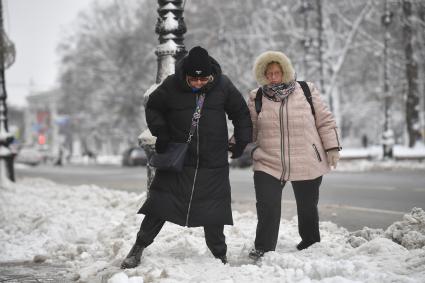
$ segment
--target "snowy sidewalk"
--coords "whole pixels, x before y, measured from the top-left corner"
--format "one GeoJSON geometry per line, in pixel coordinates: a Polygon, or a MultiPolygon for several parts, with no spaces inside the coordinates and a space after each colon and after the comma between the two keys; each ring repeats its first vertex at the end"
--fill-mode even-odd
{"type": "Polygon", "coordinates": [[[300,252],[295,247],[299,240],[296,220],[282,220],[276,252],[270,252],[257,264],[248,259],[247,254],[253,243],[257,216],[252,212],[242,213],[234,212],[234,226],[226,226],[225,233],[227,238],[229,265],[224,265],[212,257],[205,244],[202,228],[186,228],[167,223],[154,242],[144,253],[141,264],[138,268],[122,271],[118,266],[132,245],[142,217],[135,214],[145,196],[109,190],[87,185],[74,187],[61,185],[40,179],[28,179],[16,184],[12,184],[6,188],[0,188],[0,251],[0,262],[21,261],[31,261],[36,255],[47,259],[40,267],[60,265],[58,275],[82,282],[109,282],[113,283],[138,282],[339,282],[425,282],[425,212],[421,209],[415,209],[401,221],[395,223],[385,231],[377,229],[364,229],[352,234],[331,222],[320,222],[322,242],[300,252]]]}

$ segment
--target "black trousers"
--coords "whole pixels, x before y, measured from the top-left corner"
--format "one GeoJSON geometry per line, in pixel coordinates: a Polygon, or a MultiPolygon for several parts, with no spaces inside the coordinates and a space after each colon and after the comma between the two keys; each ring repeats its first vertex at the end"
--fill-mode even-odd
{"type": "MultiPolygon", "coordinates": [[[[219,225],[215,226],[204,226],[205,239],[207,246],[215,257],[220,257],[226,255],[227,251],[227,246],[225,242],[224,225],[219,225]]],[[[161,219],[154,216],[145,215],[138,233],[136,241],[145,247],[146,247],[153,243],[154,240],[164,225],[165,221],[161,219]]]]}
{"type": "MultiPolygon", "coordinates": [[[[256,203],[258,222],[256,231],[255,248],[267,251],[274,251],[276,247],[278,237],[281,214],[281,205],[282,191],[285,184],[280,182],[280,180],[262,171],[254,171],[254,181],[257,203],[256,203]]],[[[317,207],[319,198],[319,188],[322,181],[322,176],[312,180],[291,181],[293,188],[297,206],[298,224],[299,234],[302,240],[309,243],[320,242],[319,222],[318,211],[317,207]]]]}

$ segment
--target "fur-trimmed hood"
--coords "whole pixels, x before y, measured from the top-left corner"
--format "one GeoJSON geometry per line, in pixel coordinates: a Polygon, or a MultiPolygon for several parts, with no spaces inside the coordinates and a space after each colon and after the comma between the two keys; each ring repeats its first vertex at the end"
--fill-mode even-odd
{"type": "Polygon", "coordinates": [[[261,86],[268,84],[265,74],[266,69],[268,64],[272,62],[276,62],[279,63],[283,71],[283,83],[288,83],[295,80],[295,73],[294,69],[290,60],[284,53],[277,51],[267,51],[258,56],[254,64],[254,70],[253,68],[255,78],[258,84],[261,86]]]}

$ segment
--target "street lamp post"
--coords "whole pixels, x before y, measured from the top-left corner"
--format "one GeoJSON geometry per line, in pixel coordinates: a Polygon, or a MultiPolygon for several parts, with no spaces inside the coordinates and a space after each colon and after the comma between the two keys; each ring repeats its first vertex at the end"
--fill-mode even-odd
{"type": "Polygon", "coordinates": [[[184,4],[182,0],[158,0],[159,7],[157,11],[159,15],[156,26],[155,31],[159,36],[159,44],[155,53],[157,54],[158,65],[156,83],[159,83],[169,75],[174,73],[175,62],[181,58],[187,53],[183,42],[184,38],[183,36],[186,31],[186,27],[183,16],[184,8],[184,4]]]}
{"type": "MultiPolygon", "coordinates": [[[[183,16],[185,2],[181,0],[158,0],[158,4],[159,8],[157,10],[159,15],[156,26],[155,31],[159,36],[159,44],[157,47],[156,51],[158,66],[156,80],[157,85],[161,83],[166,77],[174,73],[175,69],[175,62],[184,56],[187,52],[184,45],[184,34],[186,31],[186,27],[183,16]]],[[[144,149],[149,160],[155,149],[155,139],[147,128],[139,137],[139,143],[144,149]]],[[[148,161],[147,168],[147,188],[149,188],[155,173],[148,161]]],[[[147,102],[149,95],[155,87],[151,87],[150,91],[145,94],[145,107],[147,102]]]]}
{"type": "Polygon", "coordinates": [[[388,44],[390,37],[389,27],[392,22],[392,17],[393,15],[391,11],[390,12],[388,6],[388,2],[389,1],[385,0],[384,14],[382,16],[382,24],[385,30],[384,37],[384,50],[383,54],[384,62],[384,121],[384,127],[382,137],[383,151],[383,155],[384,159],[393,158],[394,133],[390,126],[391,122],[389,113],[391,102],[391,96],[389,88],[389,78],[388,55],[388,44]]]}
{"type": "Polygon", "coordinates": [[[0,0],[0,72],[0,186],[6,185],[8,181],[15,181],[13,161],[14,159],[14,155],[9,146],[13,140],[13,135],[8,131],[7,108],[6,100],[7,96],[5,80],[5,69],[9,67],[13,64],[15,57],[15,49],[13,43],[8,39],[4,29],[3,20],[3,8],[2,1],[0,0]]]}

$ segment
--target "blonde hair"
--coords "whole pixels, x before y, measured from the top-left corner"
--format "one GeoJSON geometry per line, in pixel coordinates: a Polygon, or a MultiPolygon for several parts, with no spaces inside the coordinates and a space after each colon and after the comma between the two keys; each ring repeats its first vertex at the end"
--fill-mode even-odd
{"type": "Polygon", "coordinates": [[[264,72],[264,75],[266,75],[267,71],[272,64],[274,64],[278,65],[283,75],[283,69],[280,63],[276,61],[272,61],[270,62],[266,65],[264,72]]]}

